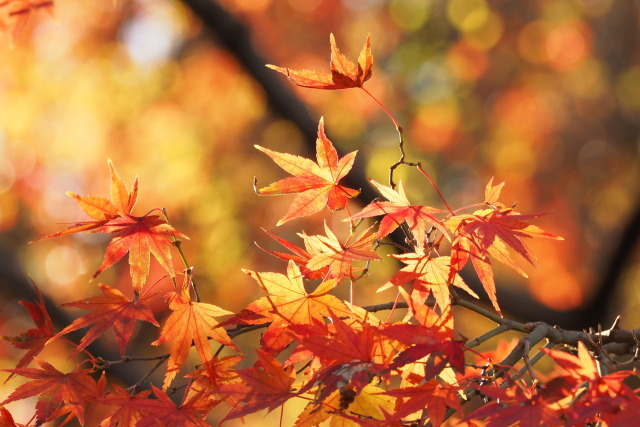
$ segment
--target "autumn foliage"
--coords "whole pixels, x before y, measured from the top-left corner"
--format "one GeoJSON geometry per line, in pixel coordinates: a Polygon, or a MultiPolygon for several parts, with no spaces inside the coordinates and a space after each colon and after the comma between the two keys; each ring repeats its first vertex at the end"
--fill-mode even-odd
{"type": "MultiPolygon", "coordinates": [[[[300,427],[314,426],[329,420],[331,426],[415,426],[463,423],[470,425],[579,425],[598,422],[610,426],[633,425],[640,409],[640,400],[632,385],[638,374],[610,360],[606,343],[638,344],[634,333],[614,328],[596,333],[561,331],[543,323],[522,324],[502,317],[493,269],[496,261],[527,277],[516,256],[533,265],[536,259],[524,243],[529,239],[563,239],[533,224],[540,214],[521,213],[500,199],[504,183],[488,182],[474,205],[451,207],[422,165],[405,160],[402,127],[384,107],[399,135],[400,161],[389,165],[389,185],[370,180],[381,197],[369,203],[357,200],[360,192],[341,183],[358,160],[356,150],[340,157],[319,118],[315,160],[255,145],[289,175],[260,189],[254,181],[257,195],[293,195],[289,209],[275,226],[326,210],[348,212],[324,227],[324,234],[309,235],[301,231],[296,242],[283,239],[267,223],[268,234],[287,251],[266,250],[283,261],[281,271],[244,270],[264,293],[236,314],[199,297],[196,274],[180,248],[187,236],[175,229],[162,209],[144,207],[142,216],[132,214],[138,195],[138,180],[128,187],[109,159],[110,198],[68,193],[90,218],[42,239],[83,232],[111,234],[103,260],[90,281],[127,256],[132,283],[128,293],[98,282],[100,296],[87,296],[62,305],[89,311],[59,331],[55,331],[41,295],[37,302],[21,302],[33,320],[34,328],[3,340],[27,352],[13,369],[4,369],[10,382],[21,376],[27,381],[16,387],[2,405],[34,397],[34,413],[27,425],[39,425],[58,418],[85,424],[93,412],[102,414],[101,426],[207,426],[207,416],[219,405],[226,409],[218,424],[260,411],[274,411],[295,399],[307,403],[296,419],[282,422],[300,427]],[[411,168],[442,201],[436,206],[414,205],[408,198],[402,182],[393,180],[398,167],[411,168]],[[457,334],[454,307],[472,311],[498,323],[496,328],[473,340],[457,334]],[[156,327],[157,338],[151,344],[162,349],[160,356],[127,355],[127,345],[140,321],[156,327]],[[351,287],[351,293],[392,290],[396,301],[365,308],[335,296],[337,287],[351,287]],[[70,358],[78,363],[72,372],[63,372],[37,356],[53,341],[64,341],[70,358]],[[378,248],[392,245],[398,268],[384,283],[366,283],[368,273],[382,257],[378,248]],[[473,348],[509,329],[525,334],[515,345],[487,356],[473,348]],[[112,379],[111,367],[126,361],[151,364],[136,383],[123,385],[112,379]],[[109,330],[114,332],[122,360],[107,361],[87,348],[109,330]],[[494,310],[485,309],[459,273],[467,265],[474,270],[494,310]],[[173,290],[155,291],[156,283],[148,280],[151,256],[164,270],[173,290]],[[258,328],[263,332],[253,351],[242,353],[233,338],[258,328]],[[540,374],[532,365],[544,358],[556,368],[540,374]],[[67,341],[67,334],[88,327],[80,342],[67,341]],[[149,303],[164,303],[164,316],[155,316],[149,303]],[[159,369],[163,379],[156,384],[150,377],[159,369]],[[382,321],[375,312],[389,312],[382,321]],[[188,358],[193,348],[198,360],[188,358]],[[182,266],[173,265],[178,254],[182,266]]],[[[362,85],[373,76],[372,37],[368,36],[356,63],[343,55],[330,35],[331,59],[329,72],[268,66],[301,87],[328,90],[360,88],[378,102],[362,85]]],[[[53,2],[13,1],[8,23],[9,31],[15,35],[30,12],[53,2]]],[[[18,426],[7,408],[0,408],[0,426],[18,426]]]]}

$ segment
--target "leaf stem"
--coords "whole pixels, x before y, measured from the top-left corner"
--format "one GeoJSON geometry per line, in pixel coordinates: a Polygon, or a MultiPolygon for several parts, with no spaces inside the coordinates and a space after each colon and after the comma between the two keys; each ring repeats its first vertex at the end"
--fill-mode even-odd
{"type": "MultiPolygon", "coordinates": [[[[185,268],[185,272],[193,290],[196,298],[196,303],[201,301],[199,293],[195,282],[193,279],[193,271],[194,267],[190,265],[182,249],[181,245],[182,241],[176,237],[172,236],[173,241],[173,245],[177,248],[179,254],[185,268]]],[[[166,208],[162,208],[161,210],[167,224],[170,224],[166,208]]],[[[177,287],[175,277],[171,277],[175,287],[177,287]]]]}
{"type": "Polygon", "coordinates": [[[395,299],[393,306],[390,311],[387,319],[386,323],[389,323],[390,320],[393,315],[398,304],[400,295],[401,295],[400,292],[398,292],[395,299]]]}
{"type": "Polygon", "coordinates": [[[439,189],[428,173],[423,169],[421,164],[419,161],[416,166],[420,172],[427,178],[450,213],[454,216],[456,216],[454,212],[443,196],[439,189]]]}
{"type": "Polygon", "coordinates": [[[400,159],[389,168],[389,183],[391,188],[395,188],[395,183],[393,180],[393,175],[396,168],[402,164],[417,167],[422,174],[427,178],[451,214],[455,216],[454,212],[444,198],[438,187],[426,171],[422,167],[421,163],[408,162],[405,160],[406,154],[404,150],[403,129],[391,113],[378,99],[365,88],[361,86],[361,89],[373,99],[385,112],[392,121],[395,127],[399,137],[399,141],[398,148],[400,149],[401,155],[400,159]]]}
{"type": "Polygon", "coordinates": [[[364,87],[360,85],[360,89],[361,89],[375,101],[385,112],[392,121],[396,128],[400,134],[402,133],[402,129],[401,127],[394,117],[386,107],[372,94],[364,87]]]}

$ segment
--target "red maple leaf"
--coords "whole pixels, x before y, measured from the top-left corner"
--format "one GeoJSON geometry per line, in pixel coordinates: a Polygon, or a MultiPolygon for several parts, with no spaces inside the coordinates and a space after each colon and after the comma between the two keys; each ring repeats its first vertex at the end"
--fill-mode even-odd
{"type": "Polygon", "coordinates": [[[105,405],[109,408],[108,412],[103,416],[103,420],[100,424],[100,427],[135,427],[139,421],[143,418],[144,413],[142,409],[138,404],[145,399],[151,394],[151,390],[145,390],[139,393],[132,395],[125,389],[117,385],[113,385],[113,392],[109,393],[97,399],[98,403],[105,405]]]}
{"type": "Polygon", "coordinates": [[[352,266],[354,261],[381,260],[373,248],[376,237],[375,233],[371,233],[371,227],[365,230],[356,237],[352,234],[343,244],[325,223],[325,230],[326,236],[299,234],[305,240],[305,245],[309,247],[313,255],[306,265],[307,268],[313,271],[329,267],[329,276],[335,278],[338,283],[345,277],[355,277],[360,268],[352,266]]]}
{"type": "Polygon", "coordinates": [[[170,354],[163,389],[166,389],[175,377],[186,360],[193,341],[200,359],[203,363],[212,359],[213,355],[209,341],[209,337],[220,343],[235,349],[234,345],[225,330],[219,326],[215,318],[233,313],[211,304],[191,301],[188,280],[182,287],[181,292],[169,292],[165,297],[173,313],[166,319],[158,339],[150,344],[158,346],[166,342],[171,342],[170,354]]]}
{"type": "Polygon", "coordinates": [[[240,417],[266,408],[270,411],[283,404],[289,399],[298,394],[291,389],[296,375],[293,365],[285,368],[271,355],[261,350],[257,350],[258,358],[253,367],[236,371],[242,382],[221,385],[215,392],[230,395],[238,402],[221,421],[240,417]]]}
{"type": "Polygon", "coordinates": [[[157,399],[135,399],[135,408],[145,413],[135,425],[137,427],[167,427],[171,426],[190,427],[209,427],[210,425],[204,419],[210,409],[207,405],[201,406],[205,399],[201,399],[201,395],[194,396],[179,405],[173,402],[169,396],[162,390],[151,384],[152,390],[157,399]]]}
{"type": "Polygon", "coordinates": [[[437,380],[433,379],[417,387],[407,387],[386,391],[384,394],[399,398],[396,402],[396,406],[394,414],[398,419],[403,418],[415,412],[426,409],[432,425],[439,427],[444,421],[447,408],[451,408],[456,409],[459,413],[463,412],[458,393],[457,387],[440,385],[437,380]]]}
{"type": "Polygon", "coordinates": [[[11,414],[6,408],[2,407],[0,407],[0,427],[21,427],[24,425],[20,424],[16,424],[11,414]]]}
{"type": "Polygon", "coordinates": [[[33,359],[39,364],[41,369],[28,368],[14,369],[4,369],[4,371],[32,379],[15,389],[0,405],[34,396],[39,395],[36,405],[36,418],[39,425],[48,420],[64,405],[80,423],[84,426],[86,409],[90,402],[95,401],[99,395],[98,388],[95,380],[88,375],[93,369],[78,369],[66,374],[59,371],[50,364],[37,358],[33,359]]]}
{"type": "Polygon", "coordinates": [[[338,316],[334,314],[330,316],[332,323],[326,325],[317,323],[313,326],[303,325],[293,325],[289,328],[301,345],[294,353],[301,351],[308,350],[321,360],[323,368],[318,371],[299,392],[304,393],[315,387],[321,386],[316,399],[319,402],[325,401],[328,396],[336,390],[347,385],[352,386],[358,392],[376,376],[381,376],[387,371],[388,365],[391,361],[398,348],[397,342],[380,333],[379,326],[375,326],[370,323],[353,320],[349,323],[345,322],[338,316]]]}
{"type": "Polygon", "coordinates": [[[451,251],[451,264],[450,277],[459,272],[470,259],[484,288],[497,312],[501,313],[496,296],[496,290],[493,273],[489,256],[512,268],[525,277],[526,273],[514,262],[508,250],[509,247],[533,265],[535,261],[534,257],[523,243],[522,238],[545,238],[562,240],[562,238],[547,232],[536,226],[527,223],[526,221],[537,218],[541,214],[525,215],[514,212],[512,208],[505,207],[496,201],[501,185],[493,187],[490,182],[485,193],[485,199],[493,201],[487,209],[476,210],[473,214],[456,215],[445,221],[445,224],[455,235],[451,251]]]}
{"type": "Polygon", "coordinates": [[[286,75],[291,82],[299,86],[303,87],[328,90],[334,90],[360,87],[372,76],[372,68],[373,62],[370,45],[370,35],[369,35],[359,56],[357,64],[355,64],[340,52],[335,41],[334,35],[330,33],[331,53],[331,58],[330,65],[331,73],[308,70],[295,70],[271,65],[267,65],[267,67],[286,75]]]}
{"type": "Polygon", "coordinates": [[[394,369],[416,361],[427,355],[430,355],[425,365],[425,373],[424,377],[427,381],[440,373],[448,364],[461,373],[464,369],[464,347],[461,341],[454,340],[453,318],[450,304],[443,308],[439,314],[422,302],[411,298],[403,288],[399,286],[398,290],[408,304],[412,316],[419,324],[412,324],[403,322],[383,325],[380,329],[381,333],[401,343],[405,344],[408,348],[398,353],[390,367],[394,369]]]}
{"type": "Polygon", "coordinates": [[[446,230],[440,223],[440,221],[434,214],[446,212],[442,210],[426,206],[421,206],[413,205],[409,202],[402,185],[399,181],[397,191],[390,187],[380,184],[374,180],[370,179],[371,184],[389,201],[375,201],[366,206],[358,213],[348,219],[351,220],[384,215],[379,227],[377,237],[382,238],[393,232],[400,225],[405,222],[413,234],[419,246],[423,246],[426,233],[431,226],[435,227],[447,236],[446,230]]]}
{"type": "Polygon", "coordinates": [[[154,297],[158,293],[143,295],[133,299],[128,298],[118,290],[104,284],[99,284],[104,296],[87,298],[79,301],[62,304],[62,306],[93,310],[93,312],[77,319],[49,340],[50,341],[70,332],[92,325],[91,329],[85,334],[77,348],[70,357],[76,354],[101,336],[107,330],[113,327],[114,332],[120,347],[120,354],[124,355],[125,347],[133,332],[137,320],[145,321],[154,325],[159,326],[150,309],[143,304],[154,297]]]}
{"type": "MultiPolygon", "coordinates": [[[[38,296],[38,302],[19,301],[20,304],[27,309],[36,327],[28,330],[16,336],[0,336],[1,339],[11,342],[14,347],[21,349],[28,349],[28,352],[16,363],[16,368],[22,368],[28,365],[42,350],[47,342],[53,335],[52,321],[48,313],[41,293],[35,284],[33,283],[38,296]]],[[[5,382],[9,380],[14,374],[11,374],[5,382]]]]}
{"type": "Polygon", "coordinates": [[[277,152],[255,145],[256,148],[270,156],[275,163],[293,176],[275,182],[256,191],[261,195],[277,195],[298,193],[286,215],[278,221],[277,226],[299,217],[311,215],[320,211],[326,206],[331,210],[343,209],[347,203],[347,199],[357,196],[360,192],[356,190],[340,185],[339,181],[351,170],[357,151],[352,152],[339,159],[336,151],[330,140],[325,136],[323,120],[321,117],[318,129],[318,138],[316,143],[317,155],[317,163],[309,159],[286,153],[277,152]]]}
{"type": "Polygon", "coordinates": [[[510,387],[505,389],[497,386],[475,386],[480,392],[494,400],[465,417],[463,421],[486,418],[489,426],[510,426],[517,422],[519,426],[528,427],[537,427],[541,425],[568,425],[561,421],[562,410],[556,405],[551,405],[544,394],[538,393],[535,386],[522,385],[511,380],[510,387]]]}
{"type": "Polygon", "coordinates": [[[135,293],[139,295],[149,273],[150,255],[152,254],[173,279],[175,277],[170,250],[172,243],[168,237],[189,238],[177,231],[160,216],[148,214],[141,217],[129,215],[137,200],[138,184],[137,178],[132,188],[128,190],[109,159],[109,165],[111,173],[111,196],[113,201],[97,196],[81,196],[70,192],[66,193],[78,202],[81,208],[94,220],[77,223],[64,230],[37,240],[42,240],[84,231],[88,231],[96,233],[117,233],[108,246],[102,264],[94,274],[91,280],[95,279],[99,274],[121,259],[125,254],[129,253],[130,272],[135,293]]]}
{"type": "Polygon", "coordinates": [[[548,349],[541,349],[555,360],[564,373],[550,381],[561,385],[561,391],[566,395],[579,395],[583,397],[574,403],[568,416],[572,423],[576,425],[581,424],[587,420],[605,417],[617,417],[618,412],[627,407],[633,408],[639,400],[635,394],[624,382],[629,376],[637,376],[636,372],[620,370],[601,377],[596,365],[596,362],[582,341],[578,343],[576,356],[563,351],[548,349]]]}

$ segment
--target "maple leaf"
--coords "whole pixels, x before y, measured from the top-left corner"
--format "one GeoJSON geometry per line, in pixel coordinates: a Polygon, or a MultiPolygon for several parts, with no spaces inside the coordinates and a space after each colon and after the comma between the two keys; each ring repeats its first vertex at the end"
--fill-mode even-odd
{"type": "Polygon", "coordinates": [[[92,277],[92,281],[103,271],[121,259],[125,254],[129,253],[130,272],[135,292],[139,294],[149,273],[150,255],[153,254],[158,263],[168,272],[171,277],[175,277],[170,250],[172,243],[168,237],[189,238],[168,224],[160,217],[156,215],[148,215],[141,217],[126,215],[112,220],[103,226],[95,230],[95,232],[112,233],[118,233],[109,244],[102,264],[92,277]]]}
{"type": "Polygon", "coordinates": [[[96,233],[117,233],[107,247],[103,262],[91,279],[95,279],[98,275],[121,259],[125,254],[129,253],[129,262],[133,288],[136,294],[140,293],[149,273],[150,257],[151,253],[173,279],[175,275],[172,264],[170,248],[172,244],[170,237],[189,239],[185,235],[177,231],[160,216],[148,214],[141,217],[129,215],[137,200],[138,182],[137,177],[130,191],[128,190],[109,158],[108,162],[111,174],[111,193],[112,201],[99,196],[81,196],[70,192],[66,193],[76,200],[82,209],[95,220],[76,223],[66,229],[37,240],[37,241],[84,231],[96,233]]]}
{"type": "Polygon", "coordinates": [[[527,386],[513,382],[508,389],[492,386],[475,386],[480,392],[495,399],[467,416],[461,421],[483,418],[487,418],[487,426],[508,426],[518,422],[518,426],[529,427],[536,427],[542,425],[567,425],[559,418],[562,414],[561,410],[550,406],[544,395],[536,392],[535,385],[527,386]]]}
{"type": "Polygon", "coordinates": [[[379,329],[381,333],[409,347],[397,354],[390,368],[395,369],[418,360],[428,355],[430,356],[424,366],[424,378],[428,380],[436,376],[449,365],[458,372],[462,372],[464,368],[464,362],[463,343],[453,339],[453,318],[450,304],[444,307],[439,314],[425,304],[412,299],[401,286],[398,290],[407,303],[413,317],[419,324],[400,323],[386,324],[379,329]]]}
{"type": "Polygon", "coordinates": [[[406,266],[400,269],[386,284],[379,288],[377,292],[384,290],[392,286],[399,286],[408,283],[412,283],[413,287],[413,298],[424,302],[431,293],[440,309],[450,305],[450,297],[449,284],[461,288],[474,297],[479,298],[466,284],[461,277],[457,274],[450,280],[450,257],[446,256],[436,257],[432,257],[428,254],[426,254],[423,247],[418,247],[417,252],[402,254],[391,254],[391,256],[402,261],[406,266]]]}
{"type": "Polygon", "coordinates": [[[97,402],[108,407],[108,412],[103,416],[103,420],[100,424],[100,427],[135,427],[139,421],[143,418],[144,412],[138,405],[141,401],[147,398],[151,394],[151,390],[145,390],[139,393],[132,395],[125,389],[117,385],[113,385],[113,392],[99,398],[97,402]]]}
{"type": "Polygon", "coordinates": [[[165,392],[151,384],[153,392],[157,399],[135,399],[135,407],[146,414],[137,422],[136,427],[155,427],[164,426],[168,427],[172,426],[189,427],[209,427],[210,425],[204,419],[208,411],[200,406],[200,395],[195,396],[179,405],[173,402],[165,392]]]}
{"type": "Polygon", "coordinates": [[[223,419],[223,421],[244,416],[248,414],[265,408],[271,411],[298,394],[291,391],[296,375],[293,366],[285,368],[273,356],[266,352],[258,349],[257,352],[258,358],[253,367],[236,371],[242,382],[225,384],[214,390],[214,392],[227,394],[235,398],[238,402],[223,419]]]}
{"type": "Polygon", "coordinates": [[[459,396],[457,391],[458,387],[442,386],[437,380],[433,379],[417,387],[406,387],[387,391],[383,394],[398,398],[394,414],[399,418],[403,418],[422,409],[426,409],[432,425],[439,427],[444,421],[447,407],[455,409],[461,414],[463,411],[459,396]]]}
{"type": "Polygon", "coordinates": [[[280,351],[292,341],[292,336],[286,332],[289,324],[304,324],[311,325],[316,322],[322,322],[324,317],[330,316],[331,312],[344,316],[349,315],[350,311],[339,299],[328,293],[336,287],[336,282],[331,279],[323,282],[310,294],[306,292],[300,270],[294,261],[290,260],[287,269],[287,275],[269,272],[256,272],[248,270],[242,270],[254,279],[269,295],[251,303],[248,307],[233,318],[228,320],[225,324],[236,323],[257,324],[272,321],[262,339],[263,343],[263,349],[275,352],[280,351]]]}
{"type": "MultiPolygon", "coordinates": [[[[633,391],[623,382],[630,376],[638,376],[634,371],[619,371],[603,376],[599,373],[594,359],[582,341],[578,343],[577,355],[573,355],[563,351],[548,349],[541,349],[555,360],[565,373],[548,382],[547,387],[552,390],[556,388],[565,396],[580,396],[581,398],[572,404],[572,409],[567,416],[572,425],[581,425],[587,420],[598,420],[611,417],[616,420],[620,411],[629,407],[633,409],[639,400],[633,391]]],[[[610,424],[614,425],[625,425],[623,424],[610,424]]]]}
{"type": "Polygon", "coordinates": [[[306,267],[312,271],[321,269],[329,266],[330,277],[335,278],[338,283],[345,277],[355,277],[356,273],[360,269],[353,266],[352,263],[356,261],[381,260],[373,248],[373,244],[376,238],[375,234],[370,232],[372,227],[365,230],[357,237],[351,234],[345,243],[341,243],[335,235],[326,224],[324,225],[326,236],[299,234],[315,254],[307,263],[306,267]]]}
{"type": "Polygon", "coordinates": [[[196,396],[201,399],[206,399],[211,409],[216,406],[224,400],[229,406],[234,406],[239,402],[231,396],[214,393],[210,391],[224,384],[230,384],[242,381],[233,366],[243,360],[244,356],[226,356],[219,359],[216,355],[212,359],[204,363],[204,368],[198,369],[184,376],[193,380],[184,398],[188,400],[196,396]]]}
{"type": "Polygon", "coordinates": [[[120,347],[120,354],[124,355],[125,347],[133,332],[137,320],[145,321],[154,325],[159,326],[150,309],[143,304],[154,297],[157,293],[148,294],[132,299],[128,298],[117,289],[104,284],[99,284],[104,296],[87,298],[79,301],[62,304],[62,306],[93,310],[93,312],[77,319],[49,340],[50,341],[70,332],[92,325],[91,329],[83,336],[79,345],[70,357],[81,351],[95,340],[101,337],[104,332],[112,327],[120,347]]]}
{"type": "Polygon", "coordinates": [[[18,427],[18,426],[15,422],[11,414],[6,408],[2,407],[0,407],[0,427],[18,427]]]}
{"type": "Polygon", "coordinates": [[[166,389],[175,377],[186,360],[193,340],[200,359],[203,363],[212,359],[213,354],[209,342],[209,337],[220,343],[235,349],[237,348],[232,342],[225,330],[219,327],[218,322],[215,318],[233,313],[211,304],[191,301],[188,279],[183,286],[181,292],[168,292],[165,297],[173,313],[167,318],[161,331],[158,339],[150,344],[157,346],[167,342],[171,342],[170,354],[163,389],[166,389]]]}
{"type": "Polygon", "coordinates": [[[52,15],[54,0],[5,0],[0,2],[0,28],[8,32],[9,38],[9,46],[13,49],[15,40],[19,35],[26,25],[30,16],[32,11],[38,9],[42,9],[46,10],[52,15]]]}
{"type": "Polygon", "coordinates": [[[557,364],[567,372],[569,376],[575,379],[576,383],[581,383],[585,381],[593,381],[600,377],[595,361],[586,347],[583,342],[578,342],[577,351],[577,355],[573,355],[568,352],[544,348],[541,350],[554,359],[557,364]]]}
{"type": "Polygon", "coordinates": [[[331,58],[330,65],[331,73],[308,70],[295,70],[288,68],[271,65],[267,65],[267,67],[286,75],[291,82],[302,87],[329,90],[334,90],[360,87],[372,76],[372,68],[373,62],[370,45],[371,43],[369,34],[359,56],[357,65],[340,52],[336,44],[334,35],[330,33],[331,53],[331,58]]]}
{"type": "MultiPolygon", "coordinates": [[[[48,340],[53,336],[53,332],[52,321],[48,313],[41,293],[36,285],[32,281],[38,296],[38,302],[18,301],[29,313],[36,327],[28,330],[16,336],[0,336],[1,339],[11,342],[14,347],[21,349],[28,349],[28,352],[16,363],[16,368],[22,368],[28,365],[43,349],[48,340]]],[[[6,383],[15,374],[11,374],[4,383],[6,383]]]]}
{"type": "Polygon", "coordinates": [[[425,237],[429,227],[435,227],[448,237],[447,231],[440,223],[440,221],[434,214],[446,212],[442,210],[426,206],[411,205],[404,191],[401,180],[399,183],[397,191],[390,187],[380,184],[374,180],[370,179],[371,184],[389,201],[375,201],[366,206],[358,213],[346,220],[351,220],[384,215],[379,227],[377,237],[380,238],[384,237],[391,233],[405,221],[413,234],[419,246],[423,246],[425,237]]]}
{"type": "MultiPolygon", "coordinates": [[[[537,218],[541,214],[525,215],[513,212],[512,208],[503,207],[500,203],[501,207],[493,206],[488,209],[477,210],[473,214],[457,215],[445,221],[445,224],[455,235],[451,251],[451,264],[450,277],[462,269],[470,259],[484,288],[497,312],[501,313],[496,296],[496,290],[492,267],[489,256],[512,268],[526,278],[526,273],[514,262],[508,250],[510,248],[519,254],[531,264],[535,266],[535,259],[523,242],[521,238],[546,238],[558,240],[563,238],[547,232],[536,226],[527,223],[526,221],[537,218]]],[[[497,204],[496,198],[499,193],[490,183],[485,198],[497,204]]]]}
{"type": "Polygon", "coordinates": [[[338,316],[331,315],[332,323],[327,325],[317,324],[313,326],[303,325],[292,325],[290,329],[300,344],[301,348],[295,351],[306,350],[311,352],[321,360],[324,367],[316,373],[299,392],[304,393],[315,387],[321,386],[317,398],[317,402],[322,402],[334,391],[348,385],[355,388],[356,393],[369,383],[376,376],[381,376],[388,370],[388,366],[397,350],[396,341],[381,334],[378,326],[354,321],[349,325],[338,316]]]}
{"type": "Polygon", "coordinates": [[[484,203],[490,205],[495,205],[499,204],[500,207],[504,207],[504,205],[498,203],[498,201],[501,192],[506,182],[503,182],[497,185],[493,186],[493,177],[492,177],[485,188],[485,198],[484,203]]]}
{"type": "Polygon", "coordinates": [[[305,244],[306,250],[265,230],[267,234],[290,251],[291,251],[291,254],[280,252],[266,250],[258,246],[262,250],[276,257],[286,261],[292,260],[300,267],[302,275],[307,279],[313,280],[325,277],[325,276],[328,271],[328,266],[314,271],[311,270],[306,267],[307,262],[313,257],[313,253],[308,252],[314,249],[305,244]]]}
{"type": "Polygon", "coordinates": [[[277,226],[299,217],[311,215],[322,210],[325,206],[334,211],[345,208],[348,199],[356,196],[361,192],[341,185],[338,183],[352,168],[357,151],[352,152],[339,159],[337,152],[330,140],[325,136],[323,119],[321,118],[319,124],[316,144],[317,156],[317,163],[309,159],[286,153],[277,152],[255,145],[257,149],[265,153],[279,166],[293,176],[275,182],[256,191],[261,195],[277,195],[298,193],[286,215],[278,221],[277,226]]]}
{"type": "Polygon", "coordinates": [[[138,190],[138,179],[136,178],[133,185],[129,191],[118,173],[110,159],[108,159],[108,164],[110,171],[110,190],[112,201],[100,196],[87,195],[85,196],[76,194],[72,192],[65,193],[75,200],[83,211],[94,220],[90,221],[79,222],[59,232],[49,235],[35,241],[37,241],[84,231],[91,231],[100,228],[110,221],[124,214],[130,214],[137,200],[138,190]]]}
{"type": "Polygon", "coordinates": [[[85,419],[85,413],[87,406],[99,396],[97,385],[94,379],[89,376],[93,369],[78,369],[66,374],[59,371],[50,364],[37,358],[33,359],[39,364],[41,369],[30,368],[12,369],[4,369],[4,371],[32,379],[15,389],[0,405],[34,396],[39,395],[36,407],[36,418],[39,425],[48,420],[63,404],[83,426],[85,419]]]}

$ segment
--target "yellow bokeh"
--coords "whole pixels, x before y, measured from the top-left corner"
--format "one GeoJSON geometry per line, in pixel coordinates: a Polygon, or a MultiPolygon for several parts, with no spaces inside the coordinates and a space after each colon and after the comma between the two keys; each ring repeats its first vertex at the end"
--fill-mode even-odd
{"type": "Polygon", "coordinates": [[[485,0],[452,0],[447,3],[447,15],[450,21],[455,27],[464,32],[470,32],[482,28],[489,18],[490,14],[489,8],[485,0]]]}

